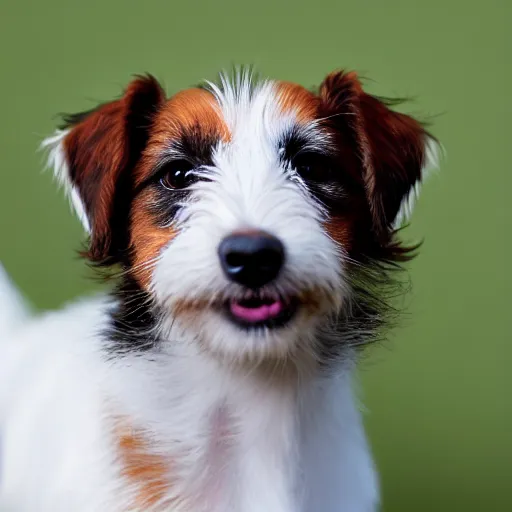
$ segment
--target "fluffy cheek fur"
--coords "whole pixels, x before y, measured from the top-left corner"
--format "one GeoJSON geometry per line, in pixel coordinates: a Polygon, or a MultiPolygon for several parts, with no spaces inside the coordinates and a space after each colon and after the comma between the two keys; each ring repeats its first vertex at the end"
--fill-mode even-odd
{"type": "Polygon", "coordinates": [[[199,183],[176,219],[177,234],[161,251],[152,274],[150,287],[161,310],[168,312],[169,316],[164,324],[169,328],[177,324],[191,334],[195,343],[223,358],[240,360],[293,358],[304,352],[315,355],[314,336],[317,326],[325,323],[325,318],[337,311],[347,294],[344,279],[343,251],[326,230],[322,213],[313,200],[303,191],[298,183],[288,180],[268,162],[267,169],[261,168],[248,180],[247,174],[252,171],[244,165],[245,181],[237,175],[238,166],[230,166],[230,159],[218,153],[215,177],[211,181],[199,183]],[[243,296],[245,290],[227,280],[222,271],[217,253],[218,246],[223,238],[231,233],[249,228],[265,230],[280,238],[285,245],[286,261],[284,269],[278,280],[272,286],[285,296],[299,298],[301,305],[295,318],[285,327],[274,330],[259,329],[245,331],[231,323],[224,314],[223,305],[231,298],[243,296]],[[250,181],[250,195],[243,187],[250,181]]]}

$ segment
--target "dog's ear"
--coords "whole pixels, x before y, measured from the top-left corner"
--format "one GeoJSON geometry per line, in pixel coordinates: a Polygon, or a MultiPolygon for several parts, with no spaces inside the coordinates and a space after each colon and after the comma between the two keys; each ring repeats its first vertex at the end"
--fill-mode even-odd
{"type": "Polygon", "coordinates": [[[101,105],[93,111],[65,117],[66,126],[53,137],[45,141],[44,145],[49,146],[51,162],[59,179],[66,187],[79,216],[90,235],[90,244],[86,255],[93,262],[115,262],[124,247],[122,231],[127,228],[116,229],[116,225],[127,220],[132,183],[131,172],[139,159],[148,141],[150,127],[155,115],[165,99],[165,92],[152,76],[143,76],[131,82],[120,99],[101,105]]]}
{"type": "Polygon", "coordinates": [[[375,232],[379,239],[386,240],[393,231],[410,213],[413,199],[417,193],[422,180],[425,167],[430,163],[429,159],[434,157],[435,142],[420,123],[411,117],[391,110],[390,104],[364,92],[356,73],[339,71],[328,75],[320,86],[319,94],[327,112],[335,114],[332,119],[341,133],[344,143],[352,145],[361,165],[362,179],[370,209],[375,232]]]}

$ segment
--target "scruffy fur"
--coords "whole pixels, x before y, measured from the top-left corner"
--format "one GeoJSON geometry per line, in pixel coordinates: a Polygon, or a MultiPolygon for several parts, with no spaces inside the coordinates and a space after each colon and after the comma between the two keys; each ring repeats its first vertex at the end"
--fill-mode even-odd
{"type": "Polygon", "coordinates": [[[89,112],[67,117],[63,127],[46,142],[57,178],[63,184],[90,238],[82,255],[116,281],[113,292],[31,319],[6,277],[0,276],[0,302],[10,306],[0,313],[0,507],[1,511],[345,512],[372,512],[379,504],[378,482],[350,380],[361,348],[381,336],[395,313],[388,299],[396,290],[396,273],[412,253],[397,240],[396,228],[406,219],[436,144],[418,121],[390,109],[390,104],[365,93],[355,73],[339,71],[329,75],[315,92],[287,82],[255,80],[247,71],[179,93],[168,99],[158,82],[150,76],[136,77],[122,97],[89,112]],[[227,279],[219,265],[218,246],[227,235],[256,230],[274,235],[285,246],[286,262],[278,277],[255,292],[227,279]],[[279,327],[241,327],[225,312],[230,303],[254,295],[276,297],[297,305],[293,318],[279,327]],[[185,169],[190,180],[183,188],[172,185],[172,179],[185,169]]]}

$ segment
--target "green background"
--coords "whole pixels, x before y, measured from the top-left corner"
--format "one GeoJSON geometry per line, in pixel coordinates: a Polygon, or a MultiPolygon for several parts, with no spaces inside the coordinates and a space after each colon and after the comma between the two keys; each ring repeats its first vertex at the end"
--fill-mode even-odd
{"type": "Polygon", "coordinates": [[[0,259],[36,307],[54,307],[96,286],[87,279],[88,271],[74,254],[82,238],[81,229],[48,174],[41,173],[43,156],[35,151],[42,138],[54,131],[56,113],[81,110],[118,95],[132,74],[149,71],[162,80],[170,94],[234,64],[254,64],[262,74],[313,85],[335,67],[353,68],[373,80],[368,86],[373,93],[416,97],[408,111],[433,119],[433,130],[448,151],[440,173],[428,180],[406,237],[426,239],[420,255],[410,266],[414,286],[402,327],[393,333],[388,343],[371,351],[361,368],[368,429],[382,477],[384,511],[512,511],[512,401],[510,303],[511,275],[505,263],[510,254],[511,129],[511,90],[510,47],[511,0],[430,0],[426,2],[387,0],[292,2],[262,0],[253,2],[48,0],[42,1],[0,0],[1,109],[0,138],[0,259]]]}

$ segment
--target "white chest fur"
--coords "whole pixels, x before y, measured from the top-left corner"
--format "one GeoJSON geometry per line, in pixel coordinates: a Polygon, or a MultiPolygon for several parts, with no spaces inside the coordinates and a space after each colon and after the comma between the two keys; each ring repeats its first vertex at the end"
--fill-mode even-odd
{"type": "Polygon", "coordinates": [[[116,391],[128,415],[150,432],[156,451],[172,464],[176,471],[171,479],[175,484],[168,489],[169,510],[181,510],[175,505],[183,500],[183,510],[218,512],[258,512],[262,511],[285,512],[359,512],[375,510],[378,499],[378,487],[358,410],[355,404],[351,384],[351,364],[341,365],[337,373],[321,377],[299,378],[297,374],[278,377],[278,369],[261,374],[255,371],[231,373],[209,359],[177,350],[165,365],[162,360],[146,361],[142,359],[126,360],[117,370],[124,376],[114,381],[131,384],[116,391]]]}
{"type": "Polygon", "coordinates": [[[100,351],[96,333],[104,321],[104,302],[94,301],[34,321],[11,341],[3,342],[0,370],[0,431],[3,448],[2,473],[0,483],[0,507],[1,511],[108,512],[143,510],[134,502],[139,483],[125,478],[114,435],[111,429],[112,419],[105,404],[115,404],[117,413],[130,420],[132,426],[150,434],[149,440],[154,452],[170,463],[168,485],[154,510],[200,512],[369,512],[374,511],[378,500],[378,488],[372,462],[351,388],[351,368],[341,366],[334,376],[312,379],[276,378],[272,371],[265,378],[252,371],[230,373],[207,357],[174,347],[172,353],[150,358],[132,356],[116,362],[108,361],[100,351]]]}

